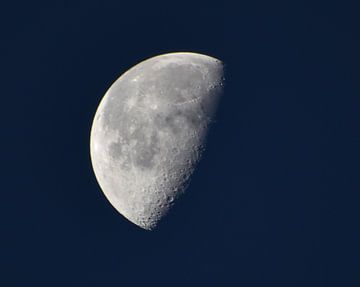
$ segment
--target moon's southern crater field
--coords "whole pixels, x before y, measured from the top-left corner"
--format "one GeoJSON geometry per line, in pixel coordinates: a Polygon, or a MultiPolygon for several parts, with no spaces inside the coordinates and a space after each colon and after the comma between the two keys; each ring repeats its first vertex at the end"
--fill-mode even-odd
{"type": "Polygon", "coordinates": [[[147,230],[153,230],[185,190],[206,146],[206,137],[210,126],[215,116],[219,101],[223,93],[224,77],[224,66],[221,60],[201,54],[180,52],[161,55],[146,60],[134,66],[117,79],[105,94],[98,107],[92,124],[90,140],[90,151],[93,168],[98,182],[106,197],[116,210],[133,223],[147,230]]]}

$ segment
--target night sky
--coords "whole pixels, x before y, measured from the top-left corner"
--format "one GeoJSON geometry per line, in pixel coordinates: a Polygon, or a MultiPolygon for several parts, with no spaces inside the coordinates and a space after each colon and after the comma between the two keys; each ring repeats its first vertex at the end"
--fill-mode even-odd
{"type": "Polygon", "coordinates": [[[246,287],[339,286],[360,287],[360,152],[359,25],[358,6],[344,2],[252,1],[225,4],[222,0],[203,3],[193,0],[160,2],[142,1],[15,1],[1,4],[1,146],[0,231],[0,286],[8,287],[17,286],[78,286],[242,286],[246,287]],[[219,58],[226,63],[227,85],[214,126],[210,133],[207,150],[193,177],[187,193],[155,232],[144,231],[126,220],[108,202],[97,184],[90,161],[89,140],[92,120],[100,100],[111,84],[125,71],[144,59],[164,53],[179,51],[198,52],[219,58]]]}

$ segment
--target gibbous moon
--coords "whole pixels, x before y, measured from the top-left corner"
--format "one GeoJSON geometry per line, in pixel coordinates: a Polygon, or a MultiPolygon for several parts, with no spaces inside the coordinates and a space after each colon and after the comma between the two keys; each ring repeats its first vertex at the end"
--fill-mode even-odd
{"type": "Polygon", "coordinates": [[[216,111],[219,100],[223,92],[223,63],[219,60],[209,56],[193,53],[171,53],[154,57],[137,64],[116,80],[103,97],[96,112],[91,131],[90,144],[91,159],[97,180],[106,197],[116,210],[133,223],[147,230],[153,230],[159,221],[163,218],[185,189],[205,147],[207,133],[216,111]]]}

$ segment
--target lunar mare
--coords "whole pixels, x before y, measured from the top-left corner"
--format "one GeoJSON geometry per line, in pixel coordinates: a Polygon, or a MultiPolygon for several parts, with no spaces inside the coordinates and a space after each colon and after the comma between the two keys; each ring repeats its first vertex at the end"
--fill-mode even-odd
{"type": "Polygon", "coordinates": [[[132,222],[145,229],[152,230],[184,191],[205,147],[207,132],[216,112],[219,100],[223,92],[223,64],[220,60],[204,55],[193,53],[172,53],[153,57],[138,64],[126,72],[114,82],[101,101],[95,115],[91,131],[90,144],[91,159],[97,180],[106,197],[119,213],[132,222]]]}

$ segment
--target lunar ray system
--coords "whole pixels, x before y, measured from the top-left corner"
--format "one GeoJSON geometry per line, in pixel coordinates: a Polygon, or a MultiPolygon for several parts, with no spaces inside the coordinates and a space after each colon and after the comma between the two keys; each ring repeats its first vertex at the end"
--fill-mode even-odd
{"type": "Polygon", "coordinates": [[[119,213],[139,227],[149,230],[154,229],[176,201],[185,191],[190,178],[200,159],[206,143],[206,137],[211,123],[214,119],[219,100],[223,94],[224,76],[224,67],[221,61],[212,57],[195,53],[179,53],[163,54],[146,60],[134,66],[114,82],[101,101],[94,117],[90,139],[90,151],[93,168],[98,182],[106,197],[119,213]]]}

